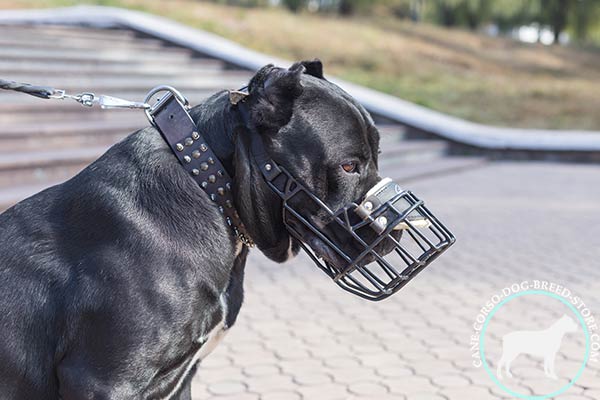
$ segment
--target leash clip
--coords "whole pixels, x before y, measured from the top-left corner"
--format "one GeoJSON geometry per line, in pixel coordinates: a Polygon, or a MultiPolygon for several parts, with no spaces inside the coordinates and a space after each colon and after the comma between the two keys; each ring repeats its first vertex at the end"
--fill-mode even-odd
{"type": "Polygon", "coordinates": [[[65,90],[58,89],[54,89],[53,93],[47,97],[50,99],[63,99],[67,97],[65,90]]]}
{"type": "Polygon", "coordinates": [[[91,107],[93,106],[96,99],[94,93],[84,93],[74,96],[75,100],[79,102],[82,105],[86,107],[91,107]]]}
{"type": "Polygon", "coordinates": [[[115,97],[104,95],[102,95],[97,98],[98,103],[102,109],[113,108],[139,109],[143,109],[145,110],[151,107],[149,104],[141,102],[135,102],[122,99],[115,97]]]}
{"type": "Polygon", "coordinates": [[[59,89],[55,89],[53,93],[47,98],[54,99],[60,99],[58,100],[70,99],[74,100],[86,107],[93,107],[96,103],[103,109],[119,108],[124,109],[140,109],[147,110],[151,108],[151,106],[145,102],[136,102],[106,95],[102,95],[96,96],[94,93],[86,92],[75,95],[68,95],[65,90],[59,89]]]}

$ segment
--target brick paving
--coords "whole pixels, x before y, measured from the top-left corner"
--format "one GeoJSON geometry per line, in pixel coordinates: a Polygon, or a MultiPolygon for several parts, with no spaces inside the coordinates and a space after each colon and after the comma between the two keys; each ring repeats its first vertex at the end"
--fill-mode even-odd
{"type": "MultiPolygon", "coordinates": [[[[409,185],[456,233],[458,243],[398,294],[383,302],[373,303],[361,300],[340,290],[303,255],[285,265],[276,265],[255,251],[247,265],[246,299],[238,321],[220,346],[200,366],[193,388],[193,399],[331,400],[388,399],[432,400],[512,398],[493,383],[482,368],[473,368],[469,341],[473,323],[480,309],[491,296],[510,283],[536,279],[553,281],[564,285],[583,299],[596,315],[600,312],[600,165],[500,162],[468,171],[424,179],[409,185]]],[[[513,363],[514,378],[503,381],[510,389],[523,394],[543,394],[553,391],[568,382],[567,376],[581,364],[582,331],[569,336],[557,358],[558,381],[545,378],[540,360],[522,356],[513,363]]],[[[521,303],[508,315],[499,313],[490,326],[489,342],[497,345],[504,331],[517,330],[524,326],[544,327],[558,315],[554,306],[537,299],[521,303]]],[[[590,363],[577,383],[556,399],[600,399],[600,364],[590,363]]]]}

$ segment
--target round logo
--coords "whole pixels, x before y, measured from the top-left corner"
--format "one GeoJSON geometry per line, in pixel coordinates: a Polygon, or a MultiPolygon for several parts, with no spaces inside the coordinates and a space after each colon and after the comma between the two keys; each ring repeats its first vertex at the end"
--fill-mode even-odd
{"type": "Polygon", "coordinates": [[[493,295],[480,311],[473,326],[474,332],[471,337],[473,365],[477,368],[483,367],[488,377],[503,391],[515,398],[540,400],[555,397],[569,390],[581,377],[589,362],[597,362],[600,345],[600,338],[597,325],[589,309],[581,299],[563,286],[544,281],[527,281],[508,286],[498,293],[493,295]]]}

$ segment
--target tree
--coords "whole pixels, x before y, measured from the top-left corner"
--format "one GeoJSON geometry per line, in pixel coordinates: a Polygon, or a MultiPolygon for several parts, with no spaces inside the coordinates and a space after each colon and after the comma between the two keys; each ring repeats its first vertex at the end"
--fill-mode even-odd
{"type": "Polygon", "coordinates": [[[432,0],[429,3],[433,13],[435,22],[447,27],[460,26],[464,26],[474,30],[480,26],[483,22],[488,21],[491,2],[487,0],[432,0]]]}
{"type": "Polygon", "coordinates": [[[283,0],[282,3],[289,9],[294,12],[298,12],[306,6],[307,1],[305,0],[283,0]]]}
{"type": "Polygon", "coordinates": [[[560,34],[565,30],[568,20],[568,16],[575,3],[578,0],[546,0],[543,7],[541,9],[541,22],[548,25],[552,28],[554,36],[554,43],[559,43],[560,34]]]}
{"type": "Polygon", "coordinates": [[[373,7],[377,3],[384,3],[384,1],[378,0],[374,1],[364,0],[336,0],[337,4],[337,10],[340,15],[344,16],[348,16],[353,15],[359,12],[368,13],[369,9],[373,7]]]}

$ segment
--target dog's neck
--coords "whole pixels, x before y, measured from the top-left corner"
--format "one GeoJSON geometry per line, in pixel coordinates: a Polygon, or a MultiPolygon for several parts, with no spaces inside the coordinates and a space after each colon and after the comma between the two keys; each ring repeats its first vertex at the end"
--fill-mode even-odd
{"type": "Polygon", "coordinates": [[[235,180],[234,151],[235,153],[234,132],[237,126],[241,123],[237,114],[232,112],[228,97],[227,92],[221,92],[211,97],[201,104],[191,109],[190,114],[199,130],[206,140],[208,145],[219,159],[230,176],[235,180]]]}

